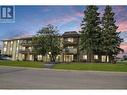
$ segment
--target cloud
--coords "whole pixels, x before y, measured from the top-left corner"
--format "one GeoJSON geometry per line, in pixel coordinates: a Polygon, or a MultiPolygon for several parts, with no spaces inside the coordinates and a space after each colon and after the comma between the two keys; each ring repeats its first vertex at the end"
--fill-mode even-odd
{"type": "Polygon", "coordinates": [[[30,33],[25,31],[18,30],[15,30],[7,32],[5,36],[4,35],[4,39],[10,39],[16,37],[24,37],[28,35],[30,35],[30,33]]]}
{"type": "Polygon", "coordinates": [[[124,48],[124,53],[127,53],[127,41],[126,43],[122,43],[120,46],[123,50],[124,48]]]}
{"type": "Polygon", "coordinates": [[[117,31],[126,32],[127,30],[127,21],[125,20],[123,21],[118,22],[118,26],[119,26],[117,30],[117,31]]]}
{"type": "Polygon", "coordinates": [[[117,30],[117,31],[126,32],[127,30],[127,17],[126,6],[113,6],[113,10],[115,13],[115,17],[117,22],[115,23],[119,26],[117,30]]]}
{"type": "Polygon", "coordinates": [[[57,17],[45,20],[43,24],[46,24],[44,25],[50,24],[57,25],[57,24],[61,26],[62,25],[69,24],[67,23],[74,22],[79,23],[80,21],[79,17],[82,17],[84,15],[82,13],[78,12],[73,14],[69,15],[71,14],[66,14],[62,16],[57,17]]]}
{"type": "Polygon", "coordinates": [[[83,17],[84,15],[84,13],[82,12],[77,12],[74,14],[78,17],[83,17]]]}
{"type": "Polygon", "coordinates": [[[121,5],[123,6],[113,6],[113,8],[114,12],[119,13],[125,11],[125,6],[121,5]]]}
{"type": "Polygon", "coordinates": [[[124,54],[125,56],[127,53],[127,42],[125,42],[121,44],[120,47],[120,48],[124,49],[124,53],[121,53],[117,55],[117,57],[122,58],[124,54]]]}
{"type": "Polygon", "coordinates": [[[50,10],[50,11],[53,10],[52,11],[56,9],[57,9],[57,13],[58,12],[58,11],[63,12],[58,15],[56,13],[56,16],[55,17],[51,16],[53,17],[46,19],[43,20],[42,18],[43,21],[42,22],[43,25],[51,24],[56,25],[61,25],[59,26],[67,24],[71,22],[73,22],[80,23],[81,21],[80,17],[81,18],[82,18],[84,14],[82,10],[81,13],[78,9],[77,11],[77,7],[73,6],[67,7],[66,6],[64,10],[66,9],[66,11],[63,11],[62,8],[64,7],[60,8],[62,7],[52,7],[52,9],[50,8],[47,7],[47,5],[44,9],[44,10],[49,11],[49,8],[50,10]]]}

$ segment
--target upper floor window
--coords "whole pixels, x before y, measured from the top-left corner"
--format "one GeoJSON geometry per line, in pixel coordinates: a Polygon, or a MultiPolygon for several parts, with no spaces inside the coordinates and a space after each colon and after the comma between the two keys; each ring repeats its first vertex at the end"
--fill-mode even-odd
{"type": "Polygon", "coordinates": [[[16,50],[18,51],[19,48],[17,46],[16,50]]]}
{"type": "Polygon", "coordinates": [[[19,43],[19,40],[17,40],[17,43],[19,43]]]}
{"type": "Polygon", "coordinates": [[[25,50],[25,47],[22,47],[22,50],[25,50]]]}
{"type": "Polygon", "coordinates": [[[6,42],[5,40],[4,45],[7,45],[7,41],[6,42]]]}
{"type": "Polygon", "coordinates": [[[10,47],[10,51],[12,51],[12,47],[10,47]]]}
{"type": "Polygon", "coordinates": [[[73,38],[68,38],[69,43],[70,42],[73,42],[73,38]]]}
{"type": "Polygon", "coordinates": [[[32,51],[32,47],[29,47],[29,50],[32,51]]]}
{"type": "Polygon", "coordinates": [[[13,44],[13,41],[11,41],[11,44],[13,44]]]}
{"type": "Polygon", "coordinates": [[[4,52],[6,52],[7,48],[4,47],[4,52]]]}

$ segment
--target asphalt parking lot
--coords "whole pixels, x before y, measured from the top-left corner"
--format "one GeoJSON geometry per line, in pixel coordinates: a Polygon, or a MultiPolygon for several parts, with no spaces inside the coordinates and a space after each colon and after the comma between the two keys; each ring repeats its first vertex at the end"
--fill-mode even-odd
{"type": "Polygon", "coordinates": [[[0,89],[127,89],[127,73],[125,72],[108,72],[90,71],[72,71],[56,70],[40,69],[26,68],[16,67],[12,67],[0,66],[0,89]]]}

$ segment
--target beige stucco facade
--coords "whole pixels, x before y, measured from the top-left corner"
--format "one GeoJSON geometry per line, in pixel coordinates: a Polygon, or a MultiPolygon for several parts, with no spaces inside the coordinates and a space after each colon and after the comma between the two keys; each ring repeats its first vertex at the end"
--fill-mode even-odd
{"type": "MultiPolygon", "coordinates": [[[[60,38],[60,44],[62,48],[63,48],[61,53],[56,57],[56,61],[61,62],[72,62],[83,61],[87,61],[87,58],[88,60],[87,54],[82,53],[79,49],[79,34],[78,34],[75,32],[66,32],[68,33],[64,33],[60,38]]],[[[25,60],[33,61],[35,60],[35,56],[32,50],[32,43],[31,45],[32,40],[32,36],[30,37],[23,37],[6,40],[3,40],[3,47],[2,54],[5,54],[11,56],[12,60],[22,60],[20,61],[25,60]]],[[[38,55],[37,54],[36,59],[39,61],[49,62],[50,61],[49,56],[48,54],[44,56],[38,55]]],[[[101,61],[104,62],[109,62],[109,57],[104,55],[101,56],[101,61]]],[[[94,55],[94,60],[98,60],[98,55],[94,55]]]]}
{"type": "MultiPolygon", "coordinates": [[[[12,60],[22,60],[20,61],[25,60],[35,61],[34,60],[34,54],[32,52],[32,46],[27,43],[26,45],[22,43],[24,43],[26,41],[30,40],[31,42],[31,38],[25,38],[27,39],[23,38],[18,38],[20,39],[15,39],[3,40],[3,47],[2,54],[8,55],[11,56],[12,60]]],[[[46,62],[50,61],[49,56],[48,54],[42,57],[42,55],[37,55],[37,60],[42,61],[42,60],[46,62]]],[[[56,59],[58,61],[62,62],[63,61],[62,56],[62,54],[61,54],[57,56],[56,59]]],[[[61,44],[62,47],[62,42],[61,44]]],[[[60,40],[62,41],[62,39],[60,40]]]]}

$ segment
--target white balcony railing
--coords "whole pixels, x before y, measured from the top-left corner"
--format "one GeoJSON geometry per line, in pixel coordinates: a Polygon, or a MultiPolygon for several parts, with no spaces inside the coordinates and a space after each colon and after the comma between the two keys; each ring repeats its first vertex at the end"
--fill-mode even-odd
{"type": "Polygon", "coordinates": [[[76,54],[77,52],[77,48],[65,48],[63,51],[66,53],[76,54]]]}

